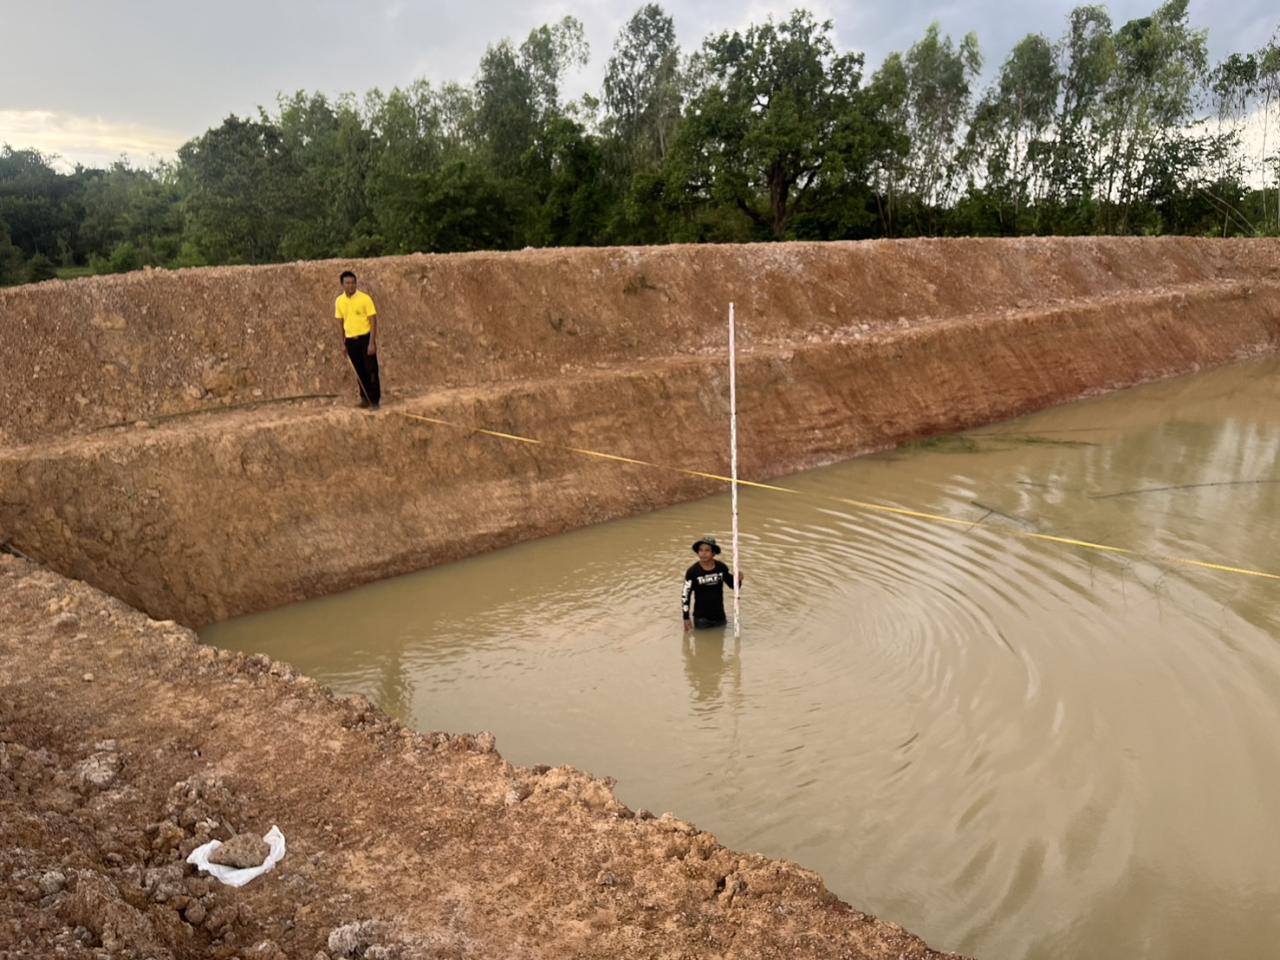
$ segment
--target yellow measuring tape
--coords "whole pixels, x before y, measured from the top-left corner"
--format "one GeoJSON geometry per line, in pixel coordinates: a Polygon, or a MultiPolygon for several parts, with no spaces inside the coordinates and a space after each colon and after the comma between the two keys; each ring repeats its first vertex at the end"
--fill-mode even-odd
{"type": "MultiPolygon", "coordinates": [[[[406,418],[529,445],[543,446],[593,458],[674,472],[684,475],[730,484],[734,482],[730,477],[662,464],[476,427],[471,427],[432,417],[400,411],[395,411],[406,418]]],[[[1131,549],[1038,532],[1014,530],[1007,533],[1028,539],[1159,562],[1166,562],[1237,575],[1280,581],[1280,575],[1258,570],[1178,557],[1143,555],[1131,549]]],[[[739,479],[737,483],[741,487],[799,496],[806,499],[820,499],[865,511],[901,516],[930,522],[972,528],[974,521],[951,517],[899,507],[822,494],[815,494],[788,487],[739,479]]]]}

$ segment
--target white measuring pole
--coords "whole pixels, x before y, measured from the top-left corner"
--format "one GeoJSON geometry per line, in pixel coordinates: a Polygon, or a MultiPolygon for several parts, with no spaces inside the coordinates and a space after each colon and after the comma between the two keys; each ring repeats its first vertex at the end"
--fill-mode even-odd
{"type": "MultiPolygon", "coordinates": [[[[740,570],[738,487],[737,414],[736,401],[736,354],[734,305],[732,301],[729,306],[729,365],[730,411],[731,479],[733,569],[735,578],[739,576],[740,570]]],[[[734,637],[740,637],[740,604],[741,584],[736,578],[733,596],[734,610],[734,637]]]]}

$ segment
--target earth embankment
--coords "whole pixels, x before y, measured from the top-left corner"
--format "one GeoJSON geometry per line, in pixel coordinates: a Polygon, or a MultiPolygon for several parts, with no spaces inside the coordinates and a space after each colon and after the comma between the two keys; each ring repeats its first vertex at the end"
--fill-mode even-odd
{"type": "Polygon", "coordinates": [[[1275,349],[1280,322],[1280,245],[1273,241],[1044,239],[931,241],[548,251],[392,258],[352,264],[380,307],[387,404],[377,415],[351,409],[356,393],[331,314],[338,262],[137,274],[0,291],[0,308],[10,332],[0,346],[0,535],[54,569],[88,581],[158,617],[198,625],[706,494],[714,482],[483,437],[402,417],[410,412],[663,464],[726,473],[725,313],[736,302],[740,332],[741,457],[744,477],[763,479],[924,436],[983,424],[1090,394],[1187,372],[1275,349]]]}
{"type": "Polygon", "coordinates": [[[611,784],[567,767],[516,768],[501,757],[490,734],[415,733],[392,721],[366,700],[338,700],[287,665],[203,646],[181,626],[154,621],[93,589],[0,554],[0,953],[0,958],[268,960],[595,958],[856,958],[860,960],[944,960],[917,937],[847,906],[829,893],[818,876],[793,864],[731,851],[687,821],[627,809],[612,794],[611,784]],[[238,890],[220,885],[184,863],[195,846],[238,833],[263,834],[274,824],[283,831],[289,850],[274,871],[238,890]]]}
{"type": "Polygon", "coordinates": [[[727,471],[724,310],[731,299],[739,310],[742,473],[759,480],[923,436],[976,426],[1072,399],[1273,351],[1280,331],[1280,243],[1093,239],[829,244],[529,252],[137,274],[0,291],[0,540],[46,567],[0,555],[0,947],[4,956],[301,957],[377,956],[504,957],[937,957],[918,938],[839,903],[814,875],[789,864],[733,853],[688,823],[625,809],[603,782],[569,769],[515,768],[496,754],[491,736],[408,732],[367,703],[336,700],[285,665],[203,648],[173,620],[193,626],[709,493],[718,483],[666,468],[727,471]],[[380,413],[361,412],[330,312],[339,269],[353,265],[381,308],[387,403],[380,413]],[[285,829],[291,850],[276,874],[238,892],[219,888],[181,864],[196,843],[275,824],[285,829]],[[469,432],[474,425],[547,440],[536,446],[469,432]],[[649,466],[585,457],[565,449],[579,446],[648,462],[649,466]]]}

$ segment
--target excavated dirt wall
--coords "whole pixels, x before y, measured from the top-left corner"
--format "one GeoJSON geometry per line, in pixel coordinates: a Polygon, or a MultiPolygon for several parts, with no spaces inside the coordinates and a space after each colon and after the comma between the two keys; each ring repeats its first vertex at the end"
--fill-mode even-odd
{"type": "Polygon", "coordinates": [[[414,412],[671,465],[727,471],[723,306],[739,298],[742,475],[762,479],[926,435],[974,426],[1090,394],[1274,350],[1280,328],[1280,243],[1178,240],[1035,240],[594,250],[390,259],[355,265],[387,315],[383,353],[392,400],[376,415],[299,393],[354,392],[327,308],[337,264],[164,273],[30,288],[2,295],[9,322],[46,322],[33,365],[3,340],[5,446],[0,446],[0,532],[33,557],[162,617],[197,625],[705,494],[716,484],[661,470],[602,462],[407,419],[414,412]]]}
{"type": "MultiPolygon", "coordinates": [[[[400,414],[420,413],[459,424],[477,424],[658,463],[726,473],[724,374],[697,359],[643,365],[632,370],[438,392],[408,399],[375,415],[318,402],[184,418],[0,452],[0,527],[18,533],[22,549],[161,618],[206,623],[714,492],[719,485],[665,470],[590,459],[550,447],[525,445],[413,420],[400,414]]],[[[1276,324],[1250,300],[1164,296],[1130,300],[1123,311],[1100,306],[916,328],[887,339],[816,344],[754,353],[742,360],[741,444],[743,476],[764,478],[927,434],[962,429],[1093,392],[1196,368],[1271,346],[1276,324]]]]}
{"type": "Polygon", "coordinates": [[[704,494],[717,484],[660,468],[583,458],[566,444],[672,465],[725,472],[724,304],[739,304],[743,475],[760,479],[925,435],[974,426],[1083,396],[1275,350],[1280,332],[1280,244],[1273,242],[1038,240],[571,251],[392,259],[354,265],[382,307],[389,403],[376,415],[350,408],[355,392],[328,313],[339,263],[137,275],[0,291],[0,536],[50,569],[0,555],[0,956],[337,958],[350,956],[531,957],[941,958],[914,936],[848,908],[795,865],[732,853],[687,822],[625,809],[604,782],[566,768],[515,768],[499,757],[491,736],[407,732],[363,700],[338,701],[285,665],[201,647],[185,629],[126,608],[198,624],[704,494]],[[273,874],[237,892],[196,876],[181,860],[199,842],[273,824],[285,829],[291,852],[273,874]],[[536,447],[468,432],[478,424],[561,443],[536,447]],[[428,424],[404,414],[435,416],[458,426],[428,424]]]}
{"type": "Polygon", "coordinates": [[[332,308],[339,270],[353,266],[378,303],[384,328],[383,357],[391,387],[406,393],[633,365],[639,361],[723,351],[725,306],[737,302],[743,349],[826,341],[854,330],[874,334],[935,320],[1229,281],[1280,281],[1280,245],[1273,241],[1201,241],[1186,239],[965,240],[524,251],[512,254],[424,255],[370,260],[140,273],[0,290],[0,443],[28,442],[161,416],[308,393],[350,392],[349,371],[337,348],[332,308]]]}

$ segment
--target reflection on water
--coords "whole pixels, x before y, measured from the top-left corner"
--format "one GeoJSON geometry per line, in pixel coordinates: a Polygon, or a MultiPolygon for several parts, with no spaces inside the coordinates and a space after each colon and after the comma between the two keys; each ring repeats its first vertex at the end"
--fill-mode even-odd
{"type": "Polygon", "coordinates": [[[741,694],[741,640],[733,638],[731,626],[689,632],[684,635],[683,649],[686,675],[689,681],[695,702],[706,705],[708,709],[718,709],[723,693],[722,687],[727,683],[733,693],[741,694]],[[730,649],[726,653],[726,642],[730,649]]]}
{"type": "Polygon", "coordinates": [[[677,604],[692,535],[725,530],[727,496],[560,536],[209,629],[208,641],[286,659],[342,692],[361,692],[420,728],[494,731],[503,754],[516,763],[567,763],[619,779],[618,796],[632,806],[677,811],[732,846],[793,859],[821,872],[840,897],[920,933],[934,945],[990,958],[1239,958],[1271,955],[1280,941],[1280,835],[1273,812],[1280,808],[1280,582],[1188,568],[1158,558],[1179,557],[1280,572],[1279,362],[1263,361],[1160,384],[789,478],[805,497],[743,491],[744,631],[682,632],[677,604]],[[964,519],[965,526],[862,511],[824,497],[879,501],[964,519]],[[1127,547],[1137,555],[1119,555],[1026,539],[1026,530],[1127,547]]]}

